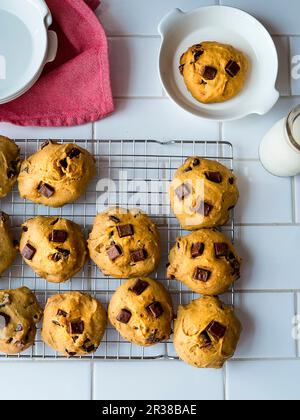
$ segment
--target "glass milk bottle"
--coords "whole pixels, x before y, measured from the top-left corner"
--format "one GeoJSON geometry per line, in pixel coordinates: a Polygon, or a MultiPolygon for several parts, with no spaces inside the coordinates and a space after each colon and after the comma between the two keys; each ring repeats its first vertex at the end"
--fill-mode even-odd
{"type": "Polygon", "coordinates": [[[261,143],[259,153],[261,162],[265,169],[272,174],[280,177],[287,176],[294,176],[300,173],[300,105],[299,105],[291,111],[288,116],[277,122],[264,137],[261,143]]]}

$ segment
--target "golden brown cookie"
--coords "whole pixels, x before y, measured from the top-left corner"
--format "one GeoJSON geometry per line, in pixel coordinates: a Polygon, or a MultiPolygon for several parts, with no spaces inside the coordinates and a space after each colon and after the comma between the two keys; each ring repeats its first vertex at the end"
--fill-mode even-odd
{"type": "Polygon", "coordinates": [[[169,256],[169,264],[167,274],[169,279],[176,279],[183,282],[187,286],[196,293],[213,296],[224,293],[234,281],[238,279],[240,275],[240,268],[241,260],[237,254],[233,245],[226,235],[216,230],[207,229],[203,229],[194,232],[189,235],[178,238],[176,243],[172,249],[169,256]]]}
{"type": "Polygon", "coordinates": [[[119,278],[127,278],[147,276],[154,271],[159,263],[161,255],[159,233],[156,226],[146,214],[136,209],[129,210],[118,208],[112,208],[96,216],[94,223],[93,229],[89,237],[88,244],[90,255],[92,259],[104,274],[119,278]]]}
{"type": "Polygon", "coordinates": [[[17,254],[18,246],[16,242],[13,238],[12,234],[9,228],[9,216],[4,213],[0,211],[0,275],[7,269],[11,266],[17,254]]]}
{"type": "Polygon", "coordinates": [[[171,184],[169,193],[172,209],[180,224],[185,230],[194,230],[226,224],[230,216],[230,211],[236,206],[239,196],[239,192],[236,183],[236,178],[230,170],[219,162],[198,157],[192,157],[187,159],[183,165],[177,170],[171,184]]]}
{"type": "Polygon", "coordinates": [[[180,359],[193,366],[199,368],[221,368],[227,359],[232,357],[236,349],[242,329],[240,322],[236,317],[231,306],[223,304],[218,298],[205,296],[195,300],[184,306],[180,305],[178,309],[177,318],[174,322],[174,343],[175,349],[180,359]]]}
{"type": "Polygon", "coordinates": [[[84,237],[82,231],[78,225],[71,221],[54,216],[49,217],[39,216],[25,222],[22,227],[22,235],[20,245],[20,250],[24,260],[39,276],[53,283],[61,283],[71,278],[82,269],[86,261],[88,254],[84,237]]]}
{"type": "Polygon", "coordinates": [[[42,330],[42,338],[46,344],[55,350],[67,356],[84,355],[94,353],[99,346],[105,332],[106,324],[106,313],[104,308],[99,301],[86,294],[74,291],[66,293],[55,295],[48,299],[44,313],[44,318],[42,330]]]}
{"type": "Polygon", "coordinates": [[[15,290],[0,290],[0,352],[8,354],[17,354],[24,351],[32,346],[34,342],[36,334],[36,324],[40,321],[43,312],[38,303],[35,295],[26,286],[15,290]]]}
{"type": "Polygon", "coordinates": [[[203,103],[213,103],[226,101],[237,95],[244,87],[246,80],[249,66],[247,57],[241,52],[230,45],[213,42],[203,42],[200,44],[194,45],[187,50],[182,56],[180,60],[180,71],[183,76],[187,88],[195,99],[203,103]]]}
{"type": "Polygon", "coordinates": [[[22,198],[27,199],[35,203],[53,207],[60,207],[68,203],[72,203],[85,193],[88,184],[96,173],[94,157],[88,151],[75,144],[64,144],[48,141],[42,146],[41,150],[26,159],[22,164],[20,174],[18,180],[20,194],[22,198]]]}
{"type": "Polygon", "coordinates": [[[15,143],[15,142],[4,136],[0,136],[0,198],[5,197],[12,189],[17,180],[18,175],[20,168],[20,152],[19,148],[15,143]]]}
{"type": "Polygon", "coordinates": [[[110,322],[122,336],[126,340],[141,346],[150,346],[169,338],[171,333],[171,324],[173,317],[173,310],[171,297],[162,284],[149,278],[143,278],[139,279],[132,279],[128,280],[121,285],[114,294],[109,305],[108,313],[110,322]]]}

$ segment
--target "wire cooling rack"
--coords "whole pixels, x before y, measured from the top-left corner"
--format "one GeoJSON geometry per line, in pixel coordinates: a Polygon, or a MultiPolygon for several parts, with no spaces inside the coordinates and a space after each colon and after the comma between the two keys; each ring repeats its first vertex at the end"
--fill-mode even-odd
{"type": "MultiPolygon", "coordinates": [[[[116,204],[126,207],[138,207],[148,213],[156,223],[160,231],[162,246],[162,262],[153,277],[162,282],[170,290],[175,308],[180,304],[186,304],[198,296],[176,280],[166,280],[166,266],[169,252],[177,237],[185,233],[181,229],[171,211],[168,196],[168,186],[176,170],[187,157],[195,155],[216,160],[233,170],[233,147],[229,142],[177,141],[162,143],[152,140],[76,140],[78,145],[87,149],[96,157],[97,175],[82,198],[74,204],[67,205],[60,209],[55,209],[33,204],[20,198],[17,188],[5,199],[0,200],[0,209],[11,216],[11,223],[17,239],[20,235],[20,225],[28,219],[40,215],[56,215],[70,219],[82,226],[87,237],[92,226],[95,215],[110,205],[116,204]]],[[[115,289],[121,284],[121,280],[105,277],[90,259],[82,271],[69,281],[62,284],[52,284],[36,276],[32,270],[24,263],[20,255],[13,265],[1,278],[1,289],[12,289],[26,285],[35,292],[41,305],[44,306],[48,298],[54,294],[72,290],[79,290],[90,294],[101,301],[106,308],[115,289]]],[[[163,359],[170,360],[177,358],[171,340],[151,347],[143,348],[124,341],[111,325],[108,326],[103,340],[96,354],[79,357],[81,359],[115,360],[120,359],[132,360],[163,359]]],[[[23,359],[59,359],[64,358],[44,344],[41,339],[39,324],[35,344],[32,348],[17,356],[0,355],[0,359],[14,358],[23,359]]],[[[15,141],[20,146],[22,158],[26,157],[40,149],[43,140],[39,139],[33,140],[26,139],[15,141]]],[[[234,218],[233,213],[230,222],[222,229],[234,240],[234,218]]],[[[234,289],[231,293],[232,304],[234,302],[234,289]]]]}

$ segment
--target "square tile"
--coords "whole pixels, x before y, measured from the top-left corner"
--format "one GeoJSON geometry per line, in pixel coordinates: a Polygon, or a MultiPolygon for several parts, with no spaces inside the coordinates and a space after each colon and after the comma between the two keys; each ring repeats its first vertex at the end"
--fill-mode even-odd
{"type": "Polygon", "coordinates": [[[25,362],[16,361],[12,362],[3,361],[0,368],[2,380],[0,383],[0,394],[2,400],[91,400],[91,363],[79,362],[33,362],[29,361],[25,362]],[[24,382],[26,377],[26,383],[24,382]]]}
{"type": "Polygon", "coordinates": [[[296,357],[295,342],[292,336],[293,328],[292,324],[294,315],[294,293],[236,293],[235,300],[236,313],[243,326],[243,330],[240,342],[234,357],[238,359],[255,358],[273,358],[296,357]]]}
{"type": "Polygon", "coordinates": [[[157,67],[157,60],[159,52],[160,39],[156,38],[130,38],[125,37],[121,38],[112,38],[109,40],[111,67],[111,76],[113,95],[117,97],[147,96],[152,97],[162,96],[162,86],[159,77],[157,67]]]}
{"type": "Polygon", "coordinates": [[[277,121],[286,116],[287,116],[290,110],[299,103],[298,98],[285,97],[281,97],[277,103],[271,111],[265,115],[261,116],[254,114],[240,120],[231,122],[227,122],[223,124],[223,140],[231,142],[234,146],[234,156],[239,159],[258,159],[259,157],[258,151],[260,143],[265,135],[277,121]]]}
{"type": "Polygon", "coordinates": [[[227,399],[232,400],[300,400],[300,361],[294,361],[249,361],[239,362],[233,361],[228,363],[227,368],[227,399]]]}
{"type": "Polygon", "coordinates": [[[290,62],[291,68],[291,85],[292,95],[300,95],[300,37],[291,37],[290,40],[290,54],[291,64],[290,62]]]}
{"type": "Polygon", "coordinates": [[[236,210],[236,221],[239,223],[255,224],[284,223],[292,223],[292,187],[290,178],[279,178],[271,175],[264,169],[259,161],[238,161],[235,165],[240,193],[240,198],[236,210]]]}
{"type": "Polygon", "coordinates": [[[94,369],[94,388],[93,399],[98,400],[197,400],[219,400],[223,399],[224,392],[223,387],[223,370],[199,370],[180,362],[148,361],[150,362],[95,362],[94,369]],[[119,378],[126,378],[126,385],[124,388],[124,382],[119,378]],[[158,387],[153,385],[158,383],[158,387]]]}
{"type": "Polygon", "coordinates": [[[167,14],[171,10],[175,8],[180,8],[185,11],[191,10],[203,6],[216,5],[218,0],[152,0],[151,2],[143,0],[110,0],[103,1],[97,11],[99,17],[109,35],[157,35],[157,28],[159,23],[163,16],[167,14]]]}
{"type": "Polygon", "coordinates": [[[195,118],[175,105],[167,98],[161,99],[122,99],[116,100],[116,113],[109,117],[95,124],[95,134],[96,138],[101,139],[109,138],[114,139],[143,139],[145,138],[165,141],[177,139],[200,140],[219,140],[219,123],[212,121],[207,121],[195,118]]]}
{"type": "Polygon", "coordinates": [[[273,36],[273,38],[277,51],[279,59],[279,69],[276,87],[280,94],[284,96],[290,95],[291,90],[290,85],[290,67],[289,63],[290,53],[290,46],[288,37],[278,36],[273,36]]]}
{"type": "Polygon", "coordinates": [[[286,289],[299,289],[300,282],[299,277],[300,268],[299,249],[300,226],[245,226],[236,228],[236,247],[243,260],[241,279],[236,284],[236,289],[241,290],[245,290],[276,289],[281,290],[286,289]]]}
{"type": "Polygon", "coordinates": [[[261,21],[272,34],[300,34],[300,29],[298,17],[299,15],[299,0],[290,0],[287,2],[280,0],[263,0],[265,1],[257,0],[220,0],[220,4],[223,5],[239,8],[251,14],[261,21]]]}

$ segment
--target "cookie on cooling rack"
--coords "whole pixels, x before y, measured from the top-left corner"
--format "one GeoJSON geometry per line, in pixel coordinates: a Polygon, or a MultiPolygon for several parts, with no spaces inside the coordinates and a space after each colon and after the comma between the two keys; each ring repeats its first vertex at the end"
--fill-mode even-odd
{"type": "Polygon", "coordinates": [[[105,310],[101,303],[97,300],[86,294],[74,291],[62,294],[55,295],[49,298],[45,307],[42,331],[42,338],[46,344],[55,350],[67,356],[84,355],[90,354],[95,352],[99,346],[105,332],[107,318],[105,310]]]}
{"type": "Polygon", "coordinates": [[[26,159],[22,164],[20,174],[18,178],[19,191],[22,198],[27,199],[35,203],[53,207],[60,207],[68,203],[72,203],[82,196],[86,190],[88,184],[96,173],[95,162],[94,157],[86,150],[75,144],[63,144],[51,141],[48,141],[42,145],[41,150],[26,159]]]}
{"type": "Polygon", "coordinates": [[[176,172],[169,191],[171,204],[174,213],[182,227],[187,230],[196,230],[202,228],[207,228],[226,224],[230,216],[230,211],[236,206],[239,196],[239,192],[236,183],[236,178],[230,170],[219,162],[198,157],[190,157],[185,162],[176,172]]]}
{"type": "Polygon", "coordinates": [[[12,233],[9,228],[9,216],[2,212],[0,212],[0,275],[7,269],[10,267],[16,257],[17,253],[18,247],[17,243],[13,239],[12,233]]]}
{"type": "Polygon", "coordinates": [[[121,285],[114,294],[109,305],[108,314],[111,323],[124,339],[141,346],[150,346],[160,342],[169,338],[171,333],[171,324],[173,317],[173,310],[171,297],[162,284],[149,278],[142,278],[138,279],[132,279],[128,280],[121,285]]]}
{"type": "Polygon", "coordinates": [[[170,252],[167,273],[169,279],[176,279],[182,282],[192,290],[197,293],[207,295],[216,295],[224,293],[230,285],[240,277],[240,271],[241,259],[237,254],[233,245],[225,234],[214,229],[202,229],[185,236],[177,238],[176,243],[170,252]]]}
{"type": "Polygon", "coordinates": [[[193,366],[199,368],[221,368],[227,359],[232,357],[236,349],[242,329],[240,322],[236,317],[231,306],[223,304],[218,298],[206,296],[199,299],[195,300],[184,306],[180,305],[178,309],[177,317],[174,322],[174,347],[180,359],[193,366]]]}
{"type": "Polygon", "coordinates": [[[43,216],[39,216],[25,222],[22,226],[22,234],[20,244],[20,250],[24,260],[39,276],[53,283],[61,283],[71,278],[82,269],[87,259],[88,254],[86,246],[86,242],[80,227],[72,221],[54,216],[50,217],[43,216]]]}
{"type": "Polygon", "coordinates": [[[89,236],[88,245],[91,258],[105,275],[109,275],[118,278],[130,278],[147,276],[157,268],[161,257],[159,232],[156,226],[146,214],[136,209],[129,210],[118,208],[112,208],[96,216],[92,231],[89,236]]]}
{"type": "Polygon", "coordinates": [[[8,138],[0,135],[0,198],[5,197],[12,189],[17,180],[18,175],[21,163],[20,162],[20,152],[19,148],[15,143],[15,142],[8,138]]]}
{"type": "Polygon", "coordinates": [[[0,290],[0,352],[8,354],[17,354],[24,351],[32,346],[34,342],[36,334],[36,325],[40,320],[42,316],[42,311],[33,292],[31,292],[26,286],[15,290],[0,290]]]}

